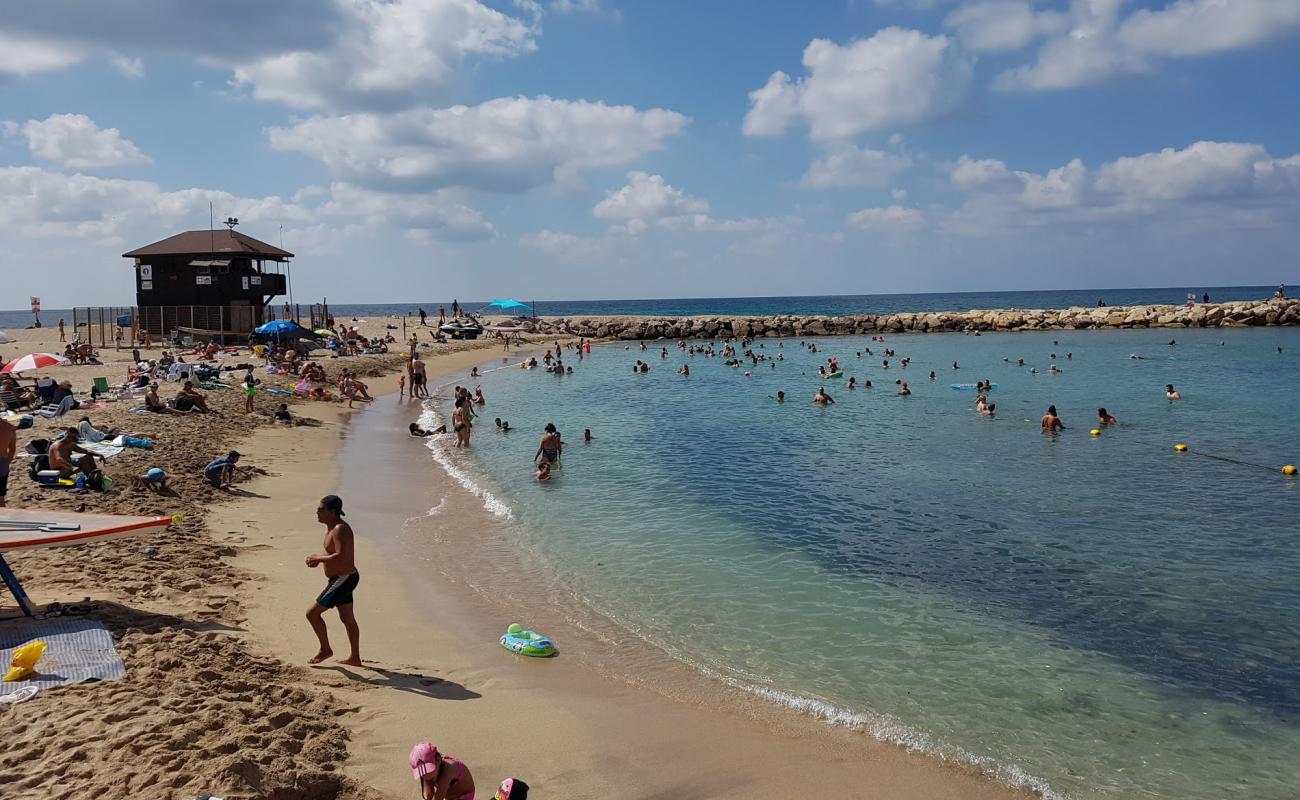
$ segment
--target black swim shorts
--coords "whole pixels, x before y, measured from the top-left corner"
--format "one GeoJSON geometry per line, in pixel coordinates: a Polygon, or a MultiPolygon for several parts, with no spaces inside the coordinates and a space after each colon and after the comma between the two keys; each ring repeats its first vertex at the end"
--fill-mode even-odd
{"type": "Polygon", "coordinates": [[[10,471],[10,465],[8,459],[0,458],[0,499],[7,497],[7,490],[10,471]]]}
{"type": "Polygon", "coordinates": [[[353,604],[353,592],[359,583],[359,573],[354,572],[346,575],[327,578],[327,585],[325,589],[318,597],[316,603],[326,609],[353,604]]]}

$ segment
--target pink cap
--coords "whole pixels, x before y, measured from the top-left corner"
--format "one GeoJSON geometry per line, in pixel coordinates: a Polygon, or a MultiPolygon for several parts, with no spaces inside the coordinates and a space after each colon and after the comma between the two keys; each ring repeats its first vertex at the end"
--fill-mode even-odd
{"type": "Polygon", "coordinates": [[[438,767],[439,753],[435,745],[425,740],[413,746],[409,758],[410,765],[413,771],[414,777],[417,781],[429,774],[437,772],[438,767]]]}

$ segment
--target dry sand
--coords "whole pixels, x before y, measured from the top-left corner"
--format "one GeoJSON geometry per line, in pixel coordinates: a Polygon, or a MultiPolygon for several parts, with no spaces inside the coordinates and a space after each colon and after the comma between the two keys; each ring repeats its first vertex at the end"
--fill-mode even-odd
{"type": "MultiPolygon", "coordinates": [[[[117,682],[53,689],[18,707],[0,707],[0,721],[9,733],[0,760],[0,795],[73,798],[162,797],[372,798],[410,796],[414,786],[404,762],[411,743],[427,737],[468,762],[482,798],[510,774],[528,779],[540,797],[771,798],[806,795],[885,798],[1004,798],[1018,795],[970,772],[798,716],[746,703],[700,677],[672,682],[677,692],[594,668],[592,658],[522,659],[505,652],[495,642],[503,613],[460,582],[445,582],[394,543],[396,533],[427,508],[421,496],[431,486],[455,498],[443,522],[461,538],[442,540],[441,558],[491,530],[479,501],[453,484],[401,430],[418,413],[413,405],[399,406],[392,377],[370,382],[378,403],[353,413],[334,403],[295,403],[294,411],[320,424],[291,428],[232,413],[243,404],[238,391],[208,393],[222,417],[134,416],[113,405],[89,413],[97,424],[122,424],[157,440],[155,451],[129,451],[109,462],[109,473],[124,476],[158,464],[172,475],[176,496],[159,497],[120,482],[110,493],[81,495],[35,489],[22,473],[14,476],[10,504],[139,513],[183,513],[185,520],[160,535],[75,548],[14,554],[11,560],[35,602],[93,600],[127,664],[127,677],[117,682]],[[357,607],[365,668],[301,666],[316,646],[302,615],[321,587],[321,573],[304,567],[303,556],[319,551],[323,532],[313,513],[320,495],[340,491],[359,534],[357,607]],[[197,472],[213,455],[236,445],[253,469],[229,494],[206,487],[197,472]],[[341,471],[338,453],[353,459],[341,471]]],[[[459,373],[494,358],[493,346],[460,344],[427,359],[431,376],[459,373]]],[[[392,370],[401,359],[379,356],[345,360],[366,374],[392,370]]],[[[77,367],[51,371],[80,385],[113,369],[77,367]]],[[[41,348],[25,338],[0,350],[4,357],[41,348]]],[[[58,427],[42,420],[19,441],[48,435],[58,427]]],[[[548,630],[576,644],[582,634],[558,623],[548,630]]],[[[341,627],[328,615],[336,653],[344,651],[341,627]]]]}

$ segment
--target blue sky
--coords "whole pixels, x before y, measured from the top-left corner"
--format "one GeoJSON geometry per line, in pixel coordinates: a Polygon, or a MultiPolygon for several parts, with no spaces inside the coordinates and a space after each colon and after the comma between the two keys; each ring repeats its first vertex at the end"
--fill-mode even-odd
{"type": "Polygon", "coordinates": [[[1268,284],[1295,277],[1300,200],[1300,0],[856,0],[852,2],[618,2],[614,0],[295,0],[198,4],[144,0],[96,4],[50,0],[9,8],[0,23],[0,266],[10,308],[37,294],[50,306],[131,302],[131,275],[119,253],[179,231],[207,227],[209,201],[218,219],[239,216],[242,231],[296,251],[295,299],[374,302],[515,294],[543,299],[1268,284]]]}

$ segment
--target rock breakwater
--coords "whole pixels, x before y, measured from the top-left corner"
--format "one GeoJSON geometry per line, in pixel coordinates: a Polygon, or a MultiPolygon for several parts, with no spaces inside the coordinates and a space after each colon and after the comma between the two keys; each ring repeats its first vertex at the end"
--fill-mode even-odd
{"type": "Polygon", "coordinates": [[[1105,329],[1238,327],[1300,324],[1300,298],[1210,304],[1077,307],[1062,309],[1002,309],[832,316],[804,316],[786,315],[755,317],[647,317],[625,316],[542,318],[530,327],[541,333],[628,340],[654,339],[772,337],[899,333],[1105,329]]]}

